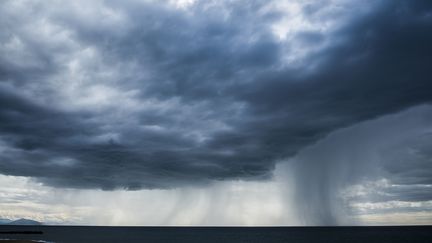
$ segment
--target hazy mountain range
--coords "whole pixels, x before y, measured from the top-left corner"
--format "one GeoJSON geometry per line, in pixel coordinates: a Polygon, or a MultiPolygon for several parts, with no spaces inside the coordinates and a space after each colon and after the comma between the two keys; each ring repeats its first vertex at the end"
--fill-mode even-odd
{"type": "Polygon", "coordinates": [[[12,220],[8,219],[0,218],[0,225],[42,225],[42,223],[37,221],[23,218],[16,220],[12,220]]]}

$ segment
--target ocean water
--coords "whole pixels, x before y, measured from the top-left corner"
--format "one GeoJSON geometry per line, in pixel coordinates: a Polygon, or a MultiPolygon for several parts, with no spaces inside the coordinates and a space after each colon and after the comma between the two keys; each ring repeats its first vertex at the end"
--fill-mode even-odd
{"type": "Polygon", "coordinates": [[[66,243],[84,243],[91,242],[112,243],[117,242],[122,243],[147,242],[151,243],[166,242],[174,243],[178,242],[199,243],[259,243],[263,242],[308,243],[337,243],[341,242],[356,243],[399,243],[403,242],[410,243],[432,243],[432,226],[363,227],[102,227],[80,226],[0,226],[0,239],[24,239],[39,240],[47,242],[66,243]]]}

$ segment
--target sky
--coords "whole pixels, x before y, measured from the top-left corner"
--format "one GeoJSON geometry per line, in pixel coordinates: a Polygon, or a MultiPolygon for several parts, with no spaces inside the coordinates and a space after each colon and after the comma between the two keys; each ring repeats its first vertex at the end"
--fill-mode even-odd
{"type": "Polygon", "coordinates": [[[368,0],[360,2],[353,0],[276,0],[272,1],[126,0],[65,1],[47,0],[3,0],[0,7],[0,218],[28,218],[52,224],[95,225],[367,225],[432,224],[432,2],[427,0],[368,0]]]}

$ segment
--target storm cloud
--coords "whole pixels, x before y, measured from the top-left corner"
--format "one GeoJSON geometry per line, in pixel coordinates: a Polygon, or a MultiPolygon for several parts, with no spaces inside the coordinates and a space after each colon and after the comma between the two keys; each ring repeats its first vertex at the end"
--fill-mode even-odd
{"type": "Polygon", "coordinates": [[[403,213],[415,211],[424,212],[430,212],[430,203],[432,199],[431,182],[431,161],[432,157],[430,153],[432,146],[431,132],[432,112],[431,106],[419,106],[398,113],[363,122],[331,133],[323,139],[304,149],[288,161],[289,168],[285,169],[294,180],[291,184],[295,184],[294,200],[299,212],[303,214],[302,218],[306,225],[350,225],[356,222],[352,215],[394,213],[403,213]]]}
{"type": "MultiPolygon", "coordinates": [[[[188,185],[202,185],[223,180],[266,180],[271,178],[277,162],[292,157],[336,130],[417,106],[430,104],[432,100],[431,64],[432,60],[432,5],[427,1],[372,1],[368,4],[335,2],[327,5],[297,3],[297,15],[308,21],[305,27],[296,27],[296,23],[287,23],[288,31],[278,31],[289,13],[275,2],[261,1],[246,1],[207,3],[200,2],[179,6],[169,2],[105,1],[67,3],[54,1],[5,1],[0,8],[0,174],[31,177],[47,185],[55,187],[117,189],[173,188],[188,185]]],[[[388,165],[390,171],[401,180],[432,183],[430,173],[420,174],[411,169],[388,165]]],[[[419,199],[414,190],[403,197],[419,199]]],[[[388,193],[398,194],[398,187],[388,193]]]]}

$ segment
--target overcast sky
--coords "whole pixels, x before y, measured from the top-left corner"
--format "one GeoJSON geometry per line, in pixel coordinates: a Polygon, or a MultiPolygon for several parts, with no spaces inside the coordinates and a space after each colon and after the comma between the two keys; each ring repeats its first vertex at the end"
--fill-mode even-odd
{"type": "Polygon", "coordinates": [[[242,1],[149,0],[49,1],[4,0],[0,7],[0,218],[27,217],[51,223],[69,224],[128,225],[314,225],[380,224],[432,224],[432,1],[352,0],[301,1],[242,1]]]}

